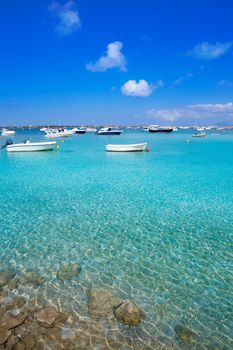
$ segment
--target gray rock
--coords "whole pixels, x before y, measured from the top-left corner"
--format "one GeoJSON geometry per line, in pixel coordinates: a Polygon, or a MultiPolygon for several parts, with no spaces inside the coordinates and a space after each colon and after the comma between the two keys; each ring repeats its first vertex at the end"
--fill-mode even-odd
{"type": "Polygon", "coordinates": [[[7,271],[0,271],[0,287],[2,287],[8,284],[9,281],[15,276],[15,272],[14,271],[10,271],[11,270],[7,271]]]}
{"type": "Polygon", "coordinates": [[[187,327],[186,327],[182,325],[178,325],[176,326],[175,326],[174,330],[180,339],[184,342],[191,344],[195,343],[197,335],[197,333],[196,333],[187,327]]]}
{"type": "Polygon", "coordinates": [[[114,311],[116,318],[125,324],[132,326],[134,326],[138,325],[144,320],[146,316],[142,309],[139,308],[136,304],[131,301],[127,299],[122,302],[114,311]]]}
{"type": "Polygon", "coordinates": [[[64,266],[57,272],[57,278],[63,281],[67,280],[71,280],[80,274],[80,273],[82,269],[80,265],[76,264],[72,264],[64,266]]]}
{"type": "Polygon", "coordinates": [[[114,307],[115,307],[121,303],[121,301],[117,295],[111,290],[104,288],[93,288],[88,291],[88,306],[89,314],[90,314],[92,318],[106,317],[107,316],[113,317],[113,311],[114,307]]]}

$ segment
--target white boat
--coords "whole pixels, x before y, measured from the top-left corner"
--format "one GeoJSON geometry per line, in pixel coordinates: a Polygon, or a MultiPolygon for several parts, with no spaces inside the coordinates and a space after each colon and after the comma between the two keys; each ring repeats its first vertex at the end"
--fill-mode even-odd
{"type": "Polygon", "coordinates": [[[72,130],[74,134],[85,134],[86,133],[86,129],[82,127],[78,128],[73,128],[72,130]]]}
{"type": "Polygon", "coordinates": [[[132,152],[145,151],[147,147],[147,143],[141,143],[139,144],[107,144],[106,147],[106,151],[115,152],[132,152]]]}
{"type": "Polygon", "coordinates": [[[196,133],[191,136],[193,137],[197,137],[201,138],[202,137],[206,137],[206,133],[202,133],[204,132],[200,133],[196,133]]]}
{"type": "Polygon", "coordinates": [[[152,125],[150,126],[149,127],[149,132],[154,133],[168,133],[173,132],[173,128],[168,126],[162,126],[152,125]]]}
{"type": "Polygon", "coordinates": [[[197,127],[196,130],[199,131],[204,131],[206,129],[203,127],[197,127]]]}
{"type": "Polygon", "coordinates": [[[44,142],[32,142],[28,140],[24,143],[12,144],[7,146],[6,148],[8,152],[26,152],[45,151],[51,151],[56,147],[57,143],[56,141],[44,142]]]}
{"type": "Polygon", "coordinates": [[[114,129],[110,127],[106,127],[104,128],[100,128],[102,129],[98,130],[96,134],[99,135],[120,135],[123,131],[118,129],[114,129]]]}
{"type": "Polygon", "coordinates": [[[47,129],[45,132],[45,137],[48,138],[57,138],[72,137],[74,133],[73,130],[61,129],[47,129]]]}
{"type": "Polygon", "coordinates": [[[88,133],[96,133],[97,131],[97,129],[96,128],[88,127],[86,129],[87,134],[88,133]]]}
{"type": "Polygon", "coordinates": [[[14,136],[15,135],[15,131],[13,130],[3,129],[1,135],[4,136],[14,136]]]}

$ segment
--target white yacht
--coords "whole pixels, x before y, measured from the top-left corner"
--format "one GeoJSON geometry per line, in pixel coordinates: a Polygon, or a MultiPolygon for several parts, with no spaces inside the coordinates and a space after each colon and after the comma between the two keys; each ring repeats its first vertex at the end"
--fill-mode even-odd
{"type": "Polygon", "coordinates": [[[96,133],[97,131],[97,129],[96,128],[88,127],[86,129],[87,134],[88,133],[96,133]]]}
{"type": "Polygon", "coordinates": [[[86,132],[86,128],[81,127],[79,128],[73,128],[72,130],[74,134],[85,134],[86,132]]]}
{"type": "Polygon", "coordinates": [[[118,129],[114,129],[110,127],[106,127],[104,128],[100,128],[102,129],[98,130],[96,134],[99,135],[120,135],[123,131],[118,129]]]}
{"type": "Polygon", "coordinates": [[[13,130],[3,129],[1,135],[3,136],[7,136],[5,137],[10,136],[14,136],[15,135],[15,131],[13,130]]]}
{"type": "Polygon", "coordinates": [[[149,127],[149,132],[154,133],[168,133],[173,132],[173,128],[169,126],[162,126],[152,125],[150,126],[149,127]]]}
{"type": "Polygon", "coordinates": [[[57,138],[72,137],[74,133],[73,130],[71,130],[60,128],[62,129],[47,129],[45,132],[45,137],[48,138],[57,138]]]}

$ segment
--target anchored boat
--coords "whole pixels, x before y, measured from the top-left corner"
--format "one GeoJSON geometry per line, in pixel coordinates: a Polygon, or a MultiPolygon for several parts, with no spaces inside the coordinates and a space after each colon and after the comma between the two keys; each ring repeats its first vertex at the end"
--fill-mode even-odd
{"type": "Polygon", "coordinates": [[[113,129],[110,127],[106,127],[104,128],[100,128],[102,129],[98,130],[96,134],[99,135],[119,135],[124,131],[117,129],[113,129]]]}
{"type": "Polygon", "coordinates": [[[149,128],[149,132],[154,133],[168,133],[173,132],[173,127],[169,127],[165,126],[164,127],[160,126],[150,126],[149,128]]]}
{"type": "Polygon", "coordinates": [[[193,137],[197,137],[201,138],[202,137],[206,137],[206,133],[196,133],[191,136],[193,137]]]}
{"type": "Polygon", "coordinates": [[[15,135],[15,131],[13,130],[3,129],[1,135],[4,136],[14,136],[15,135]]]}
{"type": "Polygon", "coordinates": [[[32,142],[28,140],[24,143],[22,143],[7,145],[6,148],[7,152],[26,152],[45,151],[50,151],[54,150],[57,144],[57,142],[56,141],[40,142],[32,142]]]}
{"type": "Polygon", "coordinates": [[[132,152],[145,151],[147,147],[147,143],[141,143],[139,144],[107,144],[106,147],[106,151],[115,152],[132,152]]]}
{"type": "Polygon", "coordinates": [[[74,133],[73,130],[69,130],[65,129],[61,128],[63,129],[47,129],[45,132],[45,137],[48,138],[57,138],[72,137],[74,133]]]}

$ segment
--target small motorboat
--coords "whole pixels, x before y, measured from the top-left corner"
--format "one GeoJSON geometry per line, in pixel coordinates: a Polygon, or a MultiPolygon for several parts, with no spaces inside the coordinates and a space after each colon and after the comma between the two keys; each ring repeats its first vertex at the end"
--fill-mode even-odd
{"type": "Polygon", "coordinates": [[[45,137],[48,138],[57,138],[72,137],[74,133],[73,130],[71,130],[60,128],[62,129],[47,129],[45,132],[45,137]]]}
{"type": "Polygon", "coordinates": [[[120,135],[123,131],[118,129],[114,129],[110,127],[104,127],[106,128],[102,128],[98,130],[96,134],[99,135],[120,135]]]}
{"type": "Polygon", "coordinates": [[[150,126],[148,130],[149,132],[154,133],[168,133],[173,132],[173,127],[163,126],[164,127],[160,126],[150,126]]]}
{"type": "Polygon", "coordinates": [[[57,145],[57,143],[56,141],[44,142],[32,142],[29,140],[28,139],[25,143],[11,144],[6,146],[7,153],[8,152],[26,152],[45,151],[50,151],[54,150],[57,145]]]}
{"type": "Polygon", "coordinates": [[[96,133],[97,131],[97,129],[96,128],[88,127],[86,129],[87,134],[88,133],[96,133]]]}
{"type": "Polygon", "coordinates": [[[86,133],[86,129],[81,127],[82,128],[76,128],[72,129],[73,133],[76,134],[85,134],[86,133]]]}
{"type": "Polygon", "coordinates": [[[3,129],[1,135],[3,136],[7,136],[5,137],[10,136],[14,136],[15,135],[15,131],[13,130],[3,129]]]}
{"type": "Polygon", "coordinates": [[[140,143],[138,144],[107,144],[106,147],[106,151],[113,152],[134,152],[145,151],[147,148],[147,143],[140,143]]]}
{"type": "Polygon", "coordinates": [[[206,133],[202,132],[203,133],[196,133],[191,136],[193,137],[197,137],[201,138],[202,137],[206,137],[206,133]]]}

